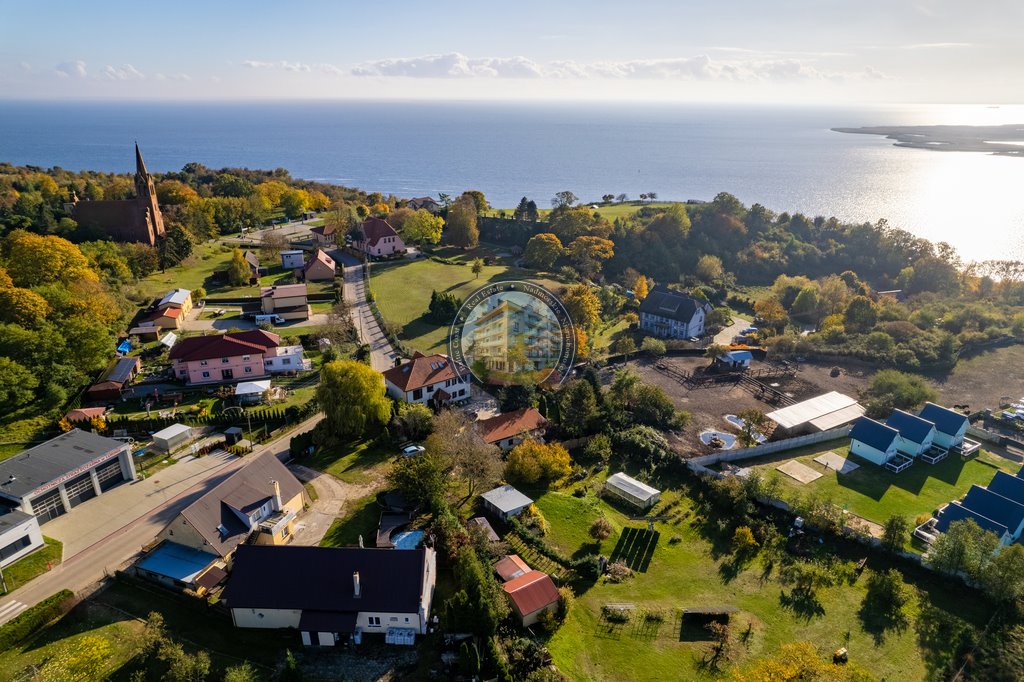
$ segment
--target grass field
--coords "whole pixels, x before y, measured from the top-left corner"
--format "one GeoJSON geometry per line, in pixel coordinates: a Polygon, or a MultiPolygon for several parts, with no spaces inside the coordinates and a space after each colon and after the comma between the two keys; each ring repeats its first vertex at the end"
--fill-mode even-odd
{"type": "MultiPolygon", "coordinates": [[[[788,588],[777,582],[773,569],[758,560],[737,567],[703,532],[689,500],[669,491],[657,509],[669,507],[672,520],[654,524],[658,535],[646,569],[621,584],[598,583],[580,593],[567,621],[546,643],[558,668],[572,680],[720,679],[699,665],[707,646],[701,628],[681,628],[680,612],[682,608],[729,606],[739,609],[731,624],[737,643],[732,663],[739,665],[774,652],[783,644],[809,639],[824,657],[843,645],[849,649],[851,660],[884,680],[926,680],[929,671],[943,665],[948,642],[926,636],[937,627],[957,628],[982,626],[988,613],[978,599],[965,604],[948,586],[925,574],[914,577],[921,589],[908,608],[909,627],[881,631],[864,624],[858,614],[866,593],[866,574],[854,583],[818,589],[810,603],[793,601],[788,588]],[[614,603],[635,604],[633,621],[623,626],[614,626],[601,619],[601,606],[614,603]],[[648,621],[637,616],[642,611],[662,614],[662,622],[648,621]]],[[[594,548],[586,529],[599,514],[609,519],[615,530],[599,549],[614,558],[622,540],[646,526],[590,494],[580,499],[561,492],[547,492],[535,502],[551,526],[546,540],[568,555],[594,548]]],[[[871,561],[868,570],[886,568],[871,561]]],[[[843,549],[824,548],[833,553],[843,549]]]]}
{"type": "Polygon", "coordinates": [[[824,497],[858,515],[881,524],[891,515],[898,514],[912,520],[918,515],[931,513],[940,506],[960,497],[974,484],[987,485],[999,469],[1013,474],[1020,468],[1019,464],[983,450],[979,455],[966,461],[952,455],[934,466],[919,461],[898,475],[853,455],[851,460],[861,465],[856,471],[841,475],[813,461],[814,457],[828,451],[847,457],[849,441],[838,441],[773,456],[770,462],[757,461],[756,465],[767,477],[780,479],[787,498],[797,494],[814,494],[824,497]],[[775,466],[793,458],[824,475],[810,484],[803,484],[775,470],[775,466]]]}
{"type": "Polygon", "coordinates": [[[467,266],[451,265],[426,259],[382,264],[374,264],[371,269],[371,289],[384,320],[402,327],[400,338],[411,347],[425,353],[446,352],[449,327],[436,325],[426,318],[431,291],[450,292],[464,299],[477,289],[494,282],[523,279],[539,284],[555,292],[563,285],[551,279],[537,277],[534,271],[502,265],[485,266],[477,278],[467,266]]]}
{"type": "Polygon", "coordinates": [[[8,591],[13,591],[40,575],[61,563],[63,547],[60,541],[44,536],[44,546],[3,569],[4,576],[8,591]]]}
{"type": "Polygon", "coordinates": [[[303,465],[332,475],[342,481],[355,485],[361,485],[379,480],[389,467],[389,461],[398,454],[389,448],[379,447],[371,440],[367,440],[334,448],[318,447],[311,457],[303,458],[303,465]]]}
{"type": "MultiPolygon", "coordinates": [[[[642,202],[636,200],[623,203],[618,203],[606,205],[594,204],[583,204],[587,205],[597,205],[596,213],[612,222],[617,218],[630,216],[642,207],[667,208],[678,202],[642,202]]],[[[504,210],[507,216],[511,217],[515,211],[514,207],[504,209],[491,209],[486,215],[497,217],[500,210],[504,210]]],[[[540,208],[538,212],[541,219],[545,219],[552,210],[548,208],[540,208]]]]}
{"type": "Polygon", "coordinates": [[[375,547],[376,536],[381,514],[381,508],[376,502],[376,495],[369,495],[363,498],[346,503],[345,514],[334,521],[320,542],[320,546],[329,547],[357,546],[361,536],[366,547],[375,547]]]}

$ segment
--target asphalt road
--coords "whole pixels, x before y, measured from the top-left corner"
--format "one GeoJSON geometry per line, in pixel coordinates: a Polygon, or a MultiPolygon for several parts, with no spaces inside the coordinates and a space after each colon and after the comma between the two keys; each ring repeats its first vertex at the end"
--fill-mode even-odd
{"type": "Polygon", "coordinates": [[[371,345],[371,366],[378,371],[384,371],[394,366],[395,359],[399,357],[384,334],[366,301],[365,284],[362,274],[362,264],[354,257],[338,252],[337,259],[344,267],[344,298],[351,306],[354,323],[362,343],[371,345]]]}
{"type": "Polygon", "coordinates": [[[222,466],[208,471],[191,486],[168,499],[155,495],[156,506],[71,557],[66,561],[0,600],[0,625],[27,608],[65,588],[78,593],[89,589],[136,554],[158,534],[180,511],[214,486],[261,454],[269,451],[279,455],[287,452],[292,436],[312,428],[323,417],[319,414],[301,423],[297,429],[263,446],[250,455],[229,460],[222,466]]]}

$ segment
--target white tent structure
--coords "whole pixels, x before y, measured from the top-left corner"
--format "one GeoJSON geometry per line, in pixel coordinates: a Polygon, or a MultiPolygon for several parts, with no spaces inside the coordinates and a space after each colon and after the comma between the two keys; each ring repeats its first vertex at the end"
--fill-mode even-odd
{"type": "Polygon", "coordinates": [[[852,423],[864,415],[865,409],[853,398],[835,391],[832,391],[778,410],[768,413],[767,418],[776,424],[776,439],[779,434],[787,437],[830,430],[852,423]]]}
{"type": "Polygon", "coordinates": [[[619,472],[609,477],[605,483],[604,491],[642,510],[646,510],[655,505],[660,498],[660,491],[637,480],[623,473],[619,472]]]}
{"type": "Polygon", "coordinates": [[[250,403],[259,402],[264,394],[271,388],[271,379],[257,381],[239,382],[235,387],[235,397],[242,403],[250,403]]]}
{"type": "Polygon", "coordinates": [[[183,424],[173,424],[164,429],[153,434],[153,445],[155,449],[169,453],[193,441],[195,437],[192,428],[183,424]]]}
{"type": "Polygon", "coordinates": [[[170,332],[166,334],[160,339],[160,343],[165,346],[169,349],[173,347],[177,340],[177,336],[174,332],[170,332]]]}

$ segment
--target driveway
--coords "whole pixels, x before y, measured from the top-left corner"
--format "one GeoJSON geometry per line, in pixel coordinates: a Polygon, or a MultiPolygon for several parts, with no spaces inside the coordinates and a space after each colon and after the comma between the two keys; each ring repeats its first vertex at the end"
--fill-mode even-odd
{"type": "MultiPolygon", "coordinates": [[[[257,325],[253,320],[234,316],[240,309],[225,308],[226,312],[224,317],[212,319],[199,319],[200,314],[205,308],[194,308],[188,315],[183,324],[183,330],[190,331],[226,331],[232,328],[247,330],[255,329],[257,325]]],[[[328,313],[314,313],[306,320],[292,322],[272,327],[273,331],[287,333],[287,329],[310,326],[319,326],[327,324],[328,313]]]]}
{"type": "Polygon", "coordinates": [[[733,343],[733,339],[744,329],[751,326],[751,321],[741,318],[737,316],[733,316],[733,323],[718,333],[714,338],[714,343],[720,345],[729,345],[733,343]]]}
{"type": "MultiPolygon", "coordinates": [[[[188,467],[189,462],[179,462],[149,479],[117,488],[76,508],[69,517],[88,512],[89,507],[121,491],[127,502],[135,501],[130,514],[119,508],[112,517],[117,519],[104,526],[109,533],[69,557],[66,549],[63,563],[17,590],[10,596],[0,598],[0,625],[27,608],[63,589],[79,592],[88,589],[131,559],[189,504],[260,454],[270,452],[280,457],[288,452],[291,436],[313,428],[323,415],[319,414],[301,423],[297,429],[256,450],[253,454],[240,458],[231,458],[203,472],[188,467]],[[183,477],[171,470],[183,467],[183,477]],[[136,486],[140,487],[141,493],[130,490],[136,486]]],[[[197,467],[215,462],[213,455],[196,461],[201,463],[197,467]]],[[[43,526],[44,534],[51,535],[51,522],[43,526]]],[[[77,545],[72,537],[71,544],[77,545]]]]}
{"type": "Polygon", "coordinates": [[[333,522],[342,515],[346,504],[351,501],[362,499],[371,493],[378,486],[371,484],[357,486],[342,481],[329,474],[320,472],[301,465],[293,464],[288,467],[301,482],[311,483],[318,497],[296,522],[293,542],[299,545],[318,546],[333,522]]]}
{"type": "Polygon", "coordinates": [[[355,258],[347,254],[340,254],[339,259],[344,265],[344,299],[350,304],[354,323],[362,343],[371,345],[371,366],[378,371],[384,371],[394,366],[395,359],[399,357],[384,334],[366,301],[365,284],[362,273],[363,265],[355,258]]]}

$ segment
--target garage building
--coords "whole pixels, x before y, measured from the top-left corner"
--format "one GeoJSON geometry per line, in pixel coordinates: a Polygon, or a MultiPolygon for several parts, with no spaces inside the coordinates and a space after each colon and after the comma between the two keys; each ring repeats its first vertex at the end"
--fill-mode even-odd
{"type": "Polygon", "coordinates": [[[36,516],[41,524],[68,512],[73,508],[123,482],[137,479],[132,460],[130,446],[119,441],[78,429],[73,430],[20,453],[0,463],[0,500],[17,507],[25,513],[36,516]]]}
{"type": "Polygon", "coordinates": [[[865,409],[853,398],[835,391],[832,391],[769,413],[765,416],[777,425],[772,436],[773,440],[826,431],[851,424],[864,415],[865,409]]]}

